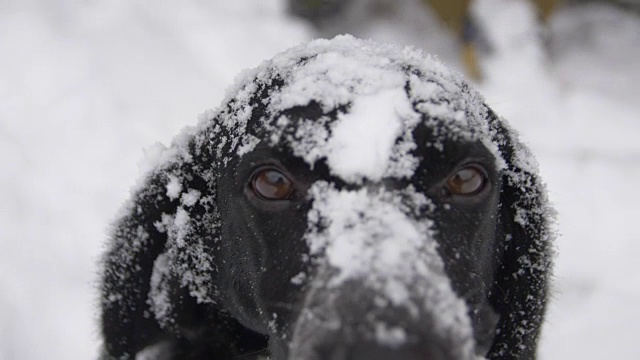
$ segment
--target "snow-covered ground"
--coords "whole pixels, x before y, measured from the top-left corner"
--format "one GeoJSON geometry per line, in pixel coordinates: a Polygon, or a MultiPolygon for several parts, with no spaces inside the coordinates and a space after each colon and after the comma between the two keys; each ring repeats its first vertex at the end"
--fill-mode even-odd
{"type": "MultiPolygon", "coordinates": [[[[137,178],[144,149],[159,141],[167,143],[184,125],[194,124],[199,113],[218,104],[237,72],[316,35],[304,22],[286,16],[284,1],[226,0],[155,1],[129,0],[0,0],[0,359],[86,359],[95,357],[97,347],[96,262],[105,241],[106,228],[137,178]]],[[[635,342],[640,330],[640,269],[636,262],[640,249],[640,190],[640,87],[640,17],[601,4],[558,11],[550,23],[547,54],[536,36],[529,6],[521,0],[478,0],[474,10],[486,27],[495,51],[482,62],[486,80],[479,86],[493,106],[517,128],[535,151],[559,214],[558,256],[552,302],[540,352],[542,359],[640,359],[640,349],[635,342]]],[[[435,53],[457,67],[459,61],[448,34],[433,24],[433,17],[413,0],[406,0],[396,13],[373,21],[364,17],[330,31],[349,31],[357,35],[417,45],[435,53]]]]}

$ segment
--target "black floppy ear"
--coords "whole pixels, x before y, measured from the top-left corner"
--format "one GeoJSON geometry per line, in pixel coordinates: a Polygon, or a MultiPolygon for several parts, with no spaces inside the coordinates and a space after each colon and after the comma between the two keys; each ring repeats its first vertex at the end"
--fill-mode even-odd
{"type": "Polygon", "coordinates": [[[203,224],[217,216],[215,201],[215,177],[205,180],[203,176],[216,172],[211,169],[203,170],[202,163],[215,168],[211,154],[200,152],[196,158],[193,150],[195,145],[193,136],[187,134],[184,144],[175,144],[160,156],[160,164],[153,169],[135,191],[112,228],[107,251],[103,257],[101,287],[101,322],[104,344],[104,358],[133,358],[137,352],[149,345],[169,339],[177,333],[172,328],[191,319],[178,319],[175,314],[184,314],[188,317],[197,311],[196,300],[191,294],[196,289],[209,291],[201,296],[210,300],[213,295],[212,285],[203,283],[214,271],[212,244],[219,235],[215,221],[209,221],[206,232],[201,231],[203,224]],[[189,282],[179,275],[184,268],[191,270],[192,278],[189,282]],[[182,247],[193,247],[195,251],[178,251],[182,247]],[[203,260],[209,260],[206,267],[201,263],[192,265],[203,260]]]}
{"type": "Polygon", "coordinates": [[[501,249],[498,255],[496,280],[491,293],[491,301],[500,315],[500,319],[495,339],[488,357],[494,359],[516,358],[521,359],[536,359],[536,345],[545,310],[552,258],[551,250],[553,213],[547,199],[545,188],[538,176],[535,161],[524,145],[519,142],[516,134],[494,114],[490,112],[492,117],[489,122],[494,131],[494,141],[498,146],[506,167],[503,171],[500,201],[500,226],[502,230],[501,249]]]}
{"type": "Polygon", "coordinates": [[[240,110],[244,104],[237,104],[232,97],[221,112],[205,114],[198,128],[187,129],[177,137],[173,145],[158,155],[157,164],[136,189],[113,226],[107,248],[102,261],[101,296],[101,321],[103,340],[103,358],[132,359],[142,350],[148,347],[159,349],[165,358],[195,359],[204,358],[229,359],[240,354],[264,348],[265,338],[248,330],[230,316],[219,299],[218,278],[219,253],[222,242],[218,194],[218,186],[223,168],[233,159],[237,158],[238,148],[247,146],[255,139],[245,136],[246,122],[237,120],[246,113],[240,110]]]}

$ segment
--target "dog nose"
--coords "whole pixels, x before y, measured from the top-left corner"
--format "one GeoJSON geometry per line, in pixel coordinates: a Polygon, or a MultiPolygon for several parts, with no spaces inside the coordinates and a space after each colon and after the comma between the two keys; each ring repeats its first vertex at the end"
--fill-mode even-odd
{"type": "Polygon", "coordinates": [[[437,349],[416,344],[411,347],[404,347],[382,346],[379,343],[360,343],[349,346],[340,346],[342,345],[333,346],[330,344],[325,345],[324,351],[317,351],[320,355],[318,360],[446,360],[447,356],[437,349]]]}
{"type": "Polygon", "coordinates": [[[444,286],[432,286],[438,278],[435,272],[430,272],[431,280],[418,278],[411,288],[401,286],[390,280],[384,289],[375,288],[381,284],[373,284],[361,279],[350,279],[336,285],[332,282],[332,268],[324,267],[318,270],[316,281],[308,292],[304,305],[293,328],[289,354],[291,360],[470,360],[476,358],[472,324],[465,304],[451,289],[444,286]]]}

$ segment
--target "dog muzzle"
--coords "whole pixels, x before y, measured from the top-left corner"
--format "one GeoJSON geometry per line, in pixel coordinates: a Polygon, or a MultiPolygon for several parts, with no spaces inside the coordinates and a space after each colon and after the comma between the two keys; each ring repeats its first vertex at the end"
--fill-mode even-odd
{"type": "Polygon", "coordinates": [[[314,274],[307,274],[308,290],[305,301],[292,332],[290,358],[298,360],[381,359],[475,359],[473,330],[465,302],[456,295],[447,276],[434,239],[431,221],[419,214],[428,213],[432,204],[426,197],[411,188],[390,191],[381,187],[340,190],[325,182],[318,182],[310,190],[314,205],[308,216],[309,225],[305,238],[309,246],[314,274]]]}

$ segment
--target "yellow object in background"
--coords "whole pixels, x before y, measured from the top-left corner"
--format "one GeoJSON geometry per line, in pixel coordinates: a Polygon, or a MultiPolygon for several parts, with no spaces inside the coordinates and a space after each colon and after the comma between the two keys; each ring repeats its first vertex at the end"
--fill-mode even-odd
{"type": "Polygon", "coordinates": [[[471,1],[472,0],[424,0],[425,3],[436,13],[440,20],[444,23],[457,34],[461,35],[464,29],[464,24],[468,15],[468,11],[471,1]]]}
{"type": "MultiPolygon", "coordinates": [[[[461,43],[461,58],[467,73],[473,80],[480,81],[482,76],[479,64],[478,46],[477,41],[479,36],[478,32],[481,31],[474,23],[469,13],[469,9],[472,0],[423,0],[425,4],[429,6],[443,23],[452,30],[461,43]]],[[[547,22],[549,18],[561,0],[529,0],[533,3],[540,18],[543,22],[547,22]]]]}
{"type": "Polygon", "coordinates": [[[532,0],[535,4],[538,13],[542,21],[546,23],[561,0],[532,0]]]}
{"type": "Polygon", "coordinates": [[[462,60],[468,75],[471,78],[476,81],[480,81],[482,79],[482,75],[480,69],[478,56],[476,48],[473,43],[466,43],[466,42],[462,44],[462,60]]]}

